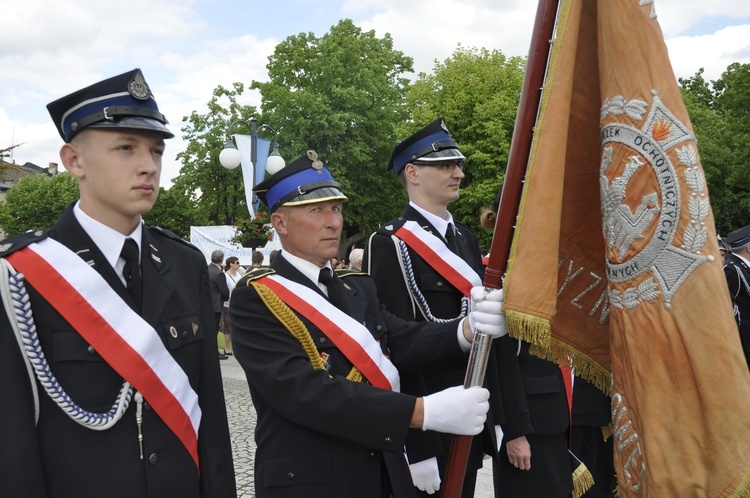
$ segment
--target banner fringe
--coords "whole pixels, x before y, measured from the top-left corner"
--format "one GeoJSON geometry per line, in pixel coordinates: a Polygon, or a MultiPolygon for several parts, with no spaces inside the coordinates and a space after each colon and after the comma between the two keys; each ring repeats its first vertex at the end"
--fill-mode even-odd
{"type": "Polygon", "coordinates": [[[548,345],[533,344],[530,348],[530,353],[538,357],[572,369],[576,376],[584,379],[594,385],[607,396],[611,396],[611,373],[589,357],[568,344],[557,339],[550,339],[548,345]]]}
{"type": "Polygon", "coordinates": [[[540,345],[545,347],[551,342],[551,325],[549,320],[532,315],[512,310],[505,311],[507,326],[511,337],[525,341],[533,345],[540,345]]]}
{"type": "Polygon", "coordinates": [[[572,476],[573,482],[572,498],[579,498],[594,485],[594,478],[587,468],[585,464],[581,463],[574,471],[572,476]]]}
{"type": "Polygon", "coordinates": [[[743,478],[729,496],[732,498],[750,498],[750,466],[746,471],[743,478]]]}

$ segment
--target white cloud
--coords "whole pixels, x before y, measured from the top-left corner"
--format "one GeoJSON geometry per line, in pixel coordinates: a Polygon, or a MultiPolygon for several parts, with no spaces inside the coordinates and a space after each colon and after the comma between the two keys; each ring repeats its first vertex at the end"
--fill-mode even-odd
{"type": "MultiPolygon", "coordinates": [[[[444,61],[458,46],[500,49],[507,55],[527,55],[537,2],[523,0],[339,0],[325,4],[309,0],[279,0],[265,7],[232,0],[205,2],[193,0],[131,0],[113,13],[112,3],[99,0],[6,0],[3,5],[3,28],[0,32],[0,148],[15,143],[25,144],[14,151],[17,163],[29,161],[42,166],[57,160],[61,141],[44,107],[56,98],[96,81],[140,66],[174,132],[179,135],[182,117],[196,111],[203,113],[215,86],[267,79],[266,60],[278,42],[303,30],[321,36],[343,17],[350,17],[365,30],[375,30],[378,36],[391,33],[395,48],[414,58],[416,72],[431,72],[435,60],[444,61]]],[[[701,67],[705,67],[707,79],[717,79],[730,62],[750,63],[750,3],[746,0],[656,0],[655,5],[677,76],[690,77],[701,67]]],[[[163,183],[167,183],[180,171],[175,155],[187,146],[179,137],[169,142],[164,160],[163,183]]],[[[242,103],[259,105],[259,95],[248,91],[242,103]]]]}

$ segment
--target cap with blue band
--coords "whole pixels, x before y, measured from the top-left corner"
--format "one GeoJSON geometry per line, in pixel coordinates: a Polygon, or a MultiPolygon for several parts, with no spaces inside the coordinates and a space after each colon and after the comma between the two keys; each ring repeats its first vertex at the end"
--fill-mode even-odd
{"type": "Polygon", "coordinates": [[[282,206],[291,206],[331,200],[346,200],[347,198],[341,191],[342,186],[334,180],[331,174],[319,159],[316,152],[311,150],[256,186],[253,191],[272,213],[282,206]]]}
{"type": "Polygon", "coordinates": [[[416,161],[423,162],[438,162],[464,160],[465,156],[460,151],[456,143],[452,139],[442,118],[439,118],[396,145],[390,157],[387,169],[393,168],[398,175],[408,164],[416,161]]]}
{"type": "Polygon", "coordinates": [[[165,138],[173,138],[173,133],[165,126],[168,122],[165,116],[159,112],[157,104],[139,68],[130,71],[87,87],[48,104],[47,108],[63,140],[70,142],[77,133],[86,128],[123,128],[147,130],[161,132],[165,138]]]}

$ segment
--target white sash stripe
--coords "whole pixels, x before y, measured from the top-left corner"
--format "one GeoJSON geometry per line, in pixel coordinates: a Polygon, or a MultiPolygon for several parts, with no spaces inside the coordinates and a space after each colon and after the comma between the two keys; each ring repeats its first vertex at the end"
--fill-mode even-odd
{"type": "Polygon", "coordinates": [[[197,394],[191,387],[187,375],[166,349],[156,330],[127,305],[96,270],[92,268],[77,255],[58,242],[50,238],[27,246],[55,268],[109,324],[116,333],[147,363],[154,373],[177,400],[189,417],[197,438],[201,415],[197,394]]]}
{"type": "Polygon", "coordinates": [[[311,289],[307,287],[275,274],[264,277],[284,287],[290,292],[298,296],[312,307],[318,310],[338,327],[342,333],[346,334],[362,347],[363,352],[374,362],[388,380],[393,391],[400,391],[400,379],[398,371],[391,361],[383,354],[379,344],[366,327],[340,310],[327,300],[311,289]]]}
{"type": "Polygon", "coordinates": [[[471,283],[471,287],[482,286],[482,280],[473,268],[464,260],[448,248],[443,240],[425,230],[416,222],[409,220],[403,224],[403,228],[407,230],[425,244],[441,259],[448,265],[456,270],[460,275],[471,283]]]}

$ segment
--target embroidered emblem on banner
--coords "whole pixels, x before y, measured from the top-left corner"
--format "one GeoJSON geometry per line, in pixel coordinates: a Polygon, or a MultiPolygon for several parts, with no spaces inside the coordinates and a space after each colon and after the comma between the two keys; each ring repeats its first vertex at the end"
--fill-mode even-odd
{"type": "Polygon", "coordinates": [[[653,99],[648,115],[644,118],[649,103],[635,99],[628,101],[621,95],[606,99],[602,107],[600,182],[604,238],[607,245],[607,273],[610,283],[609,299],[612,307],[632,309],[643,302],[652,300],[662,295],[667,309],[671,308],[671,301],[681,285],[699,265],[714,258],[700,254],[709,234],[703,222],[709,213],[709,202],[705,192],[705,178],[699,165],[694,136],[684,123],[680,122],[664,104],[653,89],[653,99]],[[687,209],[691,222],[680,224],[683,209],[687,209]],[[682,185],[687,185],[689,192],[683,191],[682,185]],[[684,195],[689,196],[686,203],[682,200],[684,195]]]}

